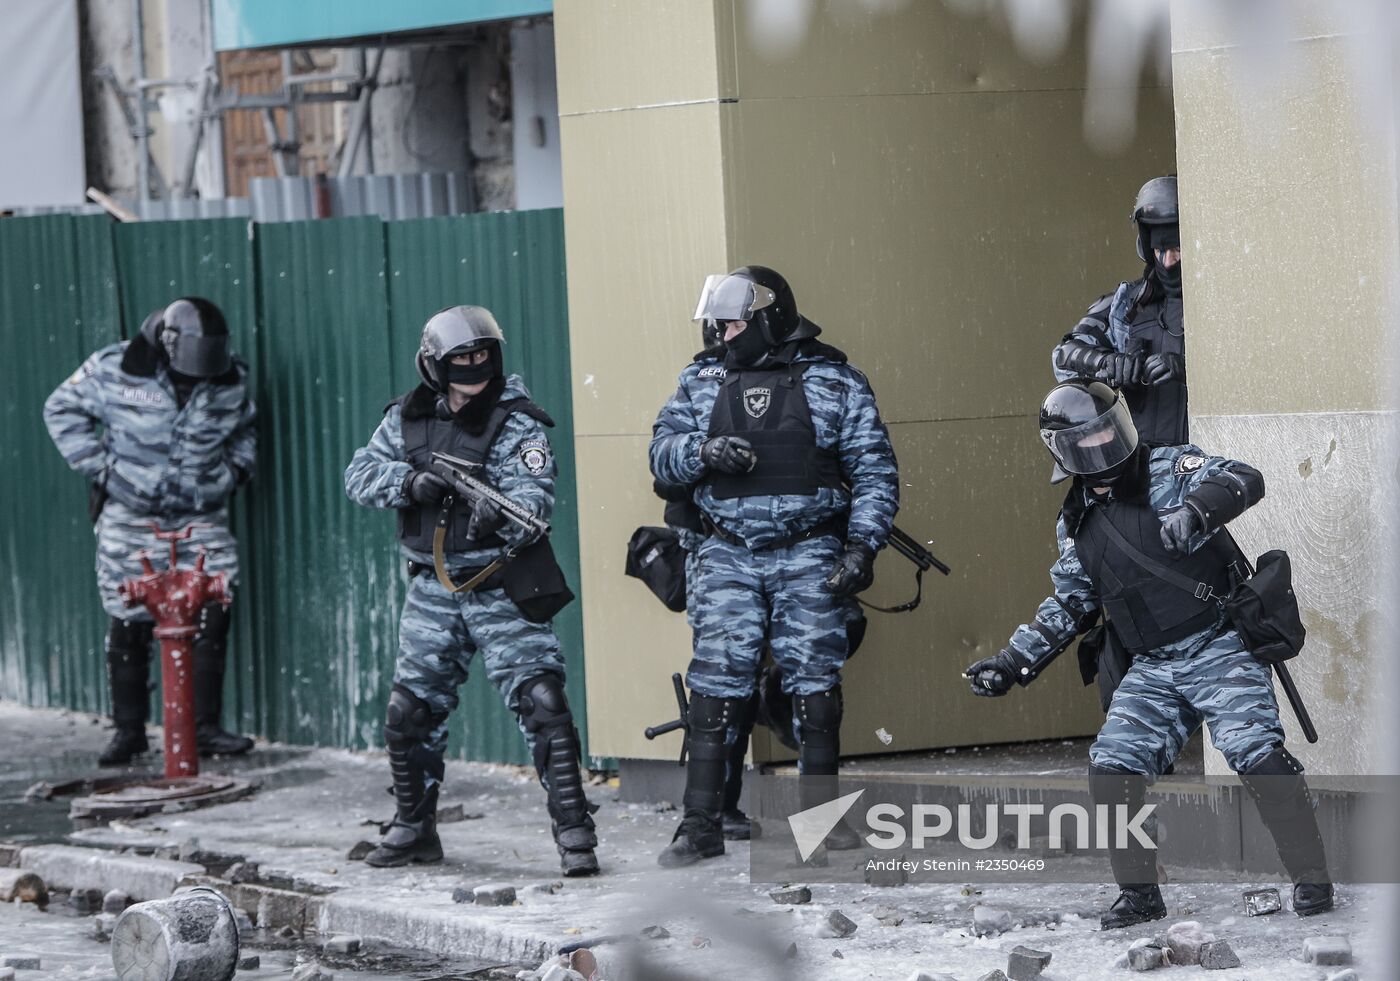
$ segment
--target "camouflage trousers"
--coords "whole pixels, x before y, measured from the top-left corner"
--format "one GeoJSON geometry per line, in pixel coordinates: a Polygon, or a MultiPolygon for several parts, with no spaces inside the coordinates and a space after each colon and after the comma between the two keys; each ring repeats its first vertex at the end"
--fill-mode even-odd
{"type": "MultiPolygon", "coordinates": [[[[424,742],[428,749],[441,756],[449,741],[446,717],[459,705],[457,690],[468,678],[469,665],[480,649],[488,677],[510,710],[518,711],[518,690],[524,682],[545,673],[565,674],[565,666],[553,625],[527,621],[502,589],[451,594],[430,571],[412,577],[400,621],[399,636],[400,650],[393,681],[424,701],[443,719],[424,742]]],[[[520,728],[533,757],[533,736],[520,728]]]]}
{"type": "Polygon", "coordinates": [[[1162,774],[1202,723],[1208,726],[1212,742],[1235,772],[1248,769],[1285,740],[1269,666],[1249,653],[1235,630],[1224,630],[1193,656],[1137,656],[1114,695],[1106,720],[1090,750],[1091,763],[1154,777],[1162,774]]]}
{"type": "Polygon", "coordinates": [[[788,547],[754,551],[711,536],[697,549],[689,613],[693,630],[693,656],[686,679],[691,691],[715,697],[748,698],[755,690],[755,676],[766,646],[771,649],[773,660],[782,673],[782,687],[787,694],[812,694],[828,690],[840,683],[840,672],[849,651],[847,628],[850,604],[826,591],[823,583],[842,546],[834,535],[809,539],[788,547]]]}
{"type": "Polygon", "coordinates": [[[189,539],[177,543],[177,558],[181,568],[192,567],[201,549],[206,550],[205,570],[210,573],[223,572],[228,576],[230,593],[236,585],[239,571],[237,544],[228,526],[228,512],[224,509],[202,515],[165,518],[138,511],[109,499],[94,528],[96,539],[96,576],[102,606],[109,616],[148,622],[152,619],[143,607],[127,607],[118,594],[118,588],[125,580],[143,575],[139,553],[147,551],[156,570],[164,569],[168,562],[168,544],[154,538],[151,525],[156,522],[162,531],[176,530],[191,525],[195,526],[189,539]]]}

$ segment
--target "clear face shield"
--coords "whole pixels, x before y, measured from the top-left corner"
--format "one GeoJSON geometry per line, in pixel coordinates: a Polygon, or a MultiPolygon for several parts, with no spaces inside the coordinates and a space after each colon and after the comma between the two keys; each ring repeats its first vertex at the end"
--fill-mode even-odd
{"type": "Polygon", "coordinates": [[[1073,428],[1061,430],[1041,430],[1041,437],[1058,465],[1052,481],[1057,482],[1071,475],[1087,477],[1112,471],[1122,465],[1138,447],[1138,435],[1129,410],[1120,393],[1109,410],[1089,422],[1073,428]]]}
{"type": "Polygon", "coordinates": [[[774,292],[743,277],[725,274],[709,275],[705,281],[693,318],[694,322],[709,320],[721,324],[731,321],[749,321],[755,312],[773,304],[777,298],[774,292]]]}

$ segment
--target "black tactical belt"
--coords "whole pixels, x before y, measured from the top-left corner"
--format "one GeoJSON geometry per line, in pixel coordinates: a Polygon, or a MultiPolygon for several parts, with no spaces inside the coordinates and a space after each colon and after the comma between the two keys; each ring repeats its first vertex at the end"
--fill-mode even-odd
{"type": "MultiPolygon", "coordinates": [[[[844,516],[830,518],[806,530],[764,544],[750,549],[756,552],[785,548],[813,538],[830,536],[844,540],[847,529],[847,523],[844,516]]],[[[713,522],[707,520],[709,533],[730,545],[741,547],[748,547],[741,538],[730,533],[713,522]]]]}
{"type": "MultiPolygon", "coordinates": [[[[475,591],[486,591],[504,588],[504,578],[502,569],[497,571],[475,587],[475,591]]],[[[436,576],[436,570],[432,564],[409,561],[407,565],[408,575],[412,578],[425,573],[436,576]]],[[[454,571],[466,581],[470,581],[488,567],[468,567],[454,571]]]]}

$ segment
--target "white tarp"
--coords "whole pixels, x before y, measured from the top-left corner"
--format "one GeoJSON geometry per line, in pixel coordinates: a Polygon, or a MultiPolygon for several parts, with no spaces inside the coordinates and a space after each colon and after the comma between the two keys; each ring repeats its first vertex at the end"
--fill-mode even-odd
{"type": "Polygon", "coordinates": [[[85,175],[77,9],[75,0],[4,0],[0,5],[0,209],[82,203],[85,192],[85,175]]]}

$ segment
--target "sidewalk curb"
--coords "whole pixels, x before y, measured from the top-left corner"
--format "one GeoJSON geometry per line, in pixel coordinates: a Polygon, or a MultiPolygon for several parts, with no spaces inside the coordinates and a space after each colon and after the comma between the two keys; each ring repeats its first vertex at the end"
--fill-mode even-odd
{"type": "Polygon", "coordinates": [[[125,892],[137,901],[169,897],[185,877],[206,874],[203,866],[177,861],[117,854],[96,849],[64,845],[44,845],[21,848],[19,859],[21,866],[38,874],[51,889],[99,889],[105,892],[115,889],[125,892]]]}
{"type": "Polygon", "coordinates": [[[317,931],[323,935],[348,933],[377,938],[393,945],[422,950],[436,955],[469,957],[513,963],[538,963],[554,953],[561,940],[511,928],[492,917],[465,912],[471,907],[461,906],[451,910],[436,908],[386,907],[382,901],[366,896],[350,895],[321,897],[315,919],[317,931]]]}

